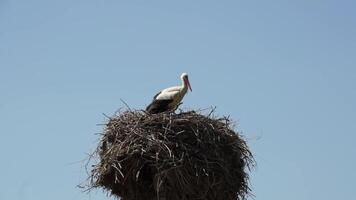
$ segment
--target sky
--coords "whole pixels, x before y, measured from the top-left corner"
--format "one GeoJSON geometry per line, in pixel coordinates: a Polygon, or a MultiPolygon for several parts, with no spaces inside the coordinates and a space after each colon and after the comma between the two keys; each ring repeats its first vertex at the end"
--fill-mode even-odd
{"type": "Polygon", "coordinates": [[[102,114],[113,115],[118,108],[123,107],[122,99],[133,108],[142,109],[149,104],[154,94],[165,87],[180,84],[179,76],[183,72],[188,72],[193,91],[186,96],[182,107],[188,109],[208,108],[215,105],[218,116],[229,115],[237,124],[236,128],[247,140],[258,166],[250,172],[253,199],[295,200],[336,199],[354,199],[356,174],[356,122],[356,2],[351,0],[250,1],[230,0],[221,1],[201,0],[192,1],[184,0],[177,1],[67,0],[56,1],[44,0],[0,0],[0,178],[0,199],[27,200],[51,199],[56,200],[101,200],[112,199],[100,190],[85,193],[76,186],[87,178],[84,166],[87,154],[93,151],[99,139],[98,133],[102,131],[106,119],[102,114]]]}

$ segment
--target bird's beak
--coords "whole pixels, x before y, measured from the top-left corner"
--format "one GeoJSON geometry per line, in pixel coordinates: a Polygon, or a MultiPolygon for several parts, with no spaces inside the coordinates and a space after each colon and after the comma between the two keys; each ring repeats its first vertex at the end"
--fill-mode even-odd
{"type": "Polygon", "coordinates": [[[186,79],[187,84],[190,90],[191,91],[192,91],[191,86],[189,80],[190,79],[186,79]]]}

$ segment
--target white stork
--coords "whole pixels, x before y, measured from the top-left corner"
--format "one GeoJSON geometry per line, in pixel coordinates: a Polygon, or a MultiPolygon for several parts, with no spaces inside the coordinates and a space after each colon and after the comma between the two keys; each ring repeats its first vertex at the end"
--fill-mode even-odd
{"type": "Polygon", "coordinates": [[[192,91],[188,77],[188,73],[182,73],[181,78],[182,82],[182,86],[176,86],[167,88],[162,90],[153,97],[153,100],[151,104],[147,106],[146,110],[147,112],[152,114],[157,113],[168,111],[172,111],[176,110],[184,96],[187,92],[188,88],[192,91]]]}

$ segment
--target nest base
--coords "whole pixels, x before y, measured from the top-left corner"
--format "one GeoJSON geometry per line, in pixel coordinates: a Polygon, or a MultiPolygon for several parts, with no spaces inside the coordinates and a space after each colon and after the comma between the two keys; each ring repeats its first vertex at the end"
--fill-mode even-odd
{"type": "Polygon", "coordinates": [[[244,199],[249,192],[247,169],[254,164],[252,155],[243,139],[233,130],[231,121],[227,118],[214,118],[211,113],[204,115],[194,111],[176,114],[162,113],[150,115],[142,111],[124,111],[109,119],[106,125],[99,145],[94,155],[98,160],[91,173],[90,181],[90,188],[103,188],[123,200],[164,200],[229,200],[244,199]]]}

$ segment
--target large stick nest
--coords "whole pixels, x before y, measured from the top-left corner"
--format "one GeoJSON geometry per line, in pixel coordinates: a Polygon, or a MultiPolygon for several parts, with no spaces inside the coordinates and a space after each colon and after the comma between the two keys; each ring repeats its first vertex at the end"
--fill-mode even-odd
{"type": "Polygon", "coordinates": [[[235,200],[244,199],[249,192],[247,169],[254,165],[254,160],[244,140],[233,130],[231,121],[227,118],[214,118],[211,113],[204,115],[193,111],[176,114],[172,113],[147,114],[143,111],[128,111],[120,112],[109,120],[105,127],[100,143],[94,154],[98,161],[94,166],[90,175],[90,188],[102,188],[123,200],[160,200],[235,200]]]}

